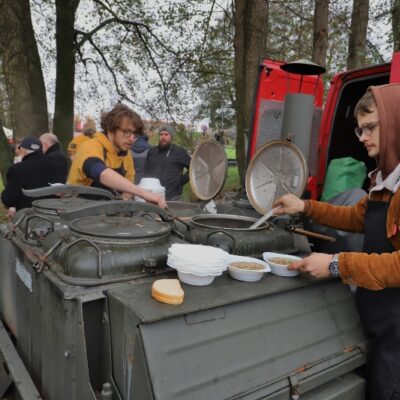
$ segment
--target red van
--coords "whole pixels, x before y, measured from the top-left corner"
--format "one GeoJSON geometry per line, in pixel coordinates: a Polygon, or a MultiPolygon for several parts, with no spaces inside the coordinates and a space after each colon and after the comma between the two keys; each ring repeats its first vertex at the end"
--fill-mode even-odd
{"type": "Polygon", "coordinates": [[[296,92],[310,94],[315,94],[314,111],[308,157],[309,178],[307,188],[307,196],[314,199],[318,199],[322,192],[327,166],[332,159],[350,156],[365,163],[369,172],[375,167],[375,161],[369,158],[353,133],[356,123],[353,114],[355,105],[369,86],[400,82],[400,51],[393,54],[392,61],[386,64],[376,65],[337,74],[333,77],[323,108],[323,82],[316,76],[305,76],[300,85],[301,75],[288,74],[279,67],[284,64],[278,61],[266,60],[260,66],[256,91],[250,137],[247,156],[249,162],[257,150],[267,141],[280,139],[284,99],[287,92],[296,92]]]}

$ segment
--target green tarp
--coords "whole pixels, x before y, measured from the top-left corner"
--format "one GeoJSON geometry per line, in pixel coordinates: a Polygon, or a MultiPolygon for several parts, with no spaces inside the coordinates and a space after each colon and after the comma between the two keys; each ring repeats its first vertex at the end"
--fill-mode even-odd
{"type": "Polygon", "coordinates": [[[367,170],[364,162],[356,160],[351,157],[345,157],[343,158],[333,159],[329,164],[324,185],[321,201],[327,201],[338,194],[351,189],[362,187],[365,179],[367,170]]]}

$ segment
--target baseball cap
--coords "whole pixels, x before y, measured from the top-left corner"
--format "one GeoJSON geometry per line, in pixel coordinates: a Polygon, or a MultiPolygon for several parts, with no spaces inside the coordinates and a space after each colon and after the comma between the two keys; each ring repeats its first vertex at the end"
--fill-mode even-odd
{"type": "Polygon", "coordinates": [[[34,151],[42,150],[42,144],[40,140],[34,137],[27,137],[22,140],[18,147],[33,151],[36,152],[34,151]]]}

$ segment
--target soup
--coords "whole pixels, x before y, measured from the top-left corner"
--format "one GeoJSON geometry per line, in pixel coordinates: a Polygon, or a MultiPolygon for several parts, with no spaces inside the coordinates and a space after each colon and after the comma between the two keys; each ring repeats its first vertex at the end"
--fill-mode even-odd
{"type": "Polygon", "coordinates": [[[264,270],[265,268],[264,266],[258,263],[250,262],[234,262],[229,264],[229,266],[230,266],[237,269],[248,270],[253,270],[255,271],[260,270],[264,270]]]}
{"type": "Polygon", "coordinates": [[[290,259],[282,257],[271,257],[273,258],[269,258],[268,261],[284,266],[287,266],[294,262],[295,260],[290,259]]]}

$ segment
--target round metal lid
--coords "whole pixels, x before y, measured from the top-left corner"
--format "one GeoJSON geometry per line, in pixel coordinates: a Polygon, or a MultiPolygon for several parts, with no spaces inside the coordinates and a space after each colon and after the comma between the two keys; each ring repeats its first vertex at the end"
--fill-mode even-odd
{"type": "Polygon", "coordinates": [[[127,216],[99,216],[97,215],[73,220],[70,225],[70,230],[81,234],[96,237],[112,239],[145,239],[159,237],[169,233],[171,228],[168,224],[159,222],[147,217],[141,216],[125,217],[127,216]]]}
{"type": "Polygon", "coordinates": [[[190,182],[192,190],[197,197],[202,200],[209,200],[215,197],[222,189],[226,179],[227,173],[227,158],[224,149],[219,143],[214,140],[209,140],[199,144],[192,156],[189,172],[190,182]]]}
{"type": "Polygon", "coordinates": [[[82,198],[73,198],[70,197],[66,198],[61,198],[41,199],[33,201],[32,205],[32,209],[40,213],[45,214],[57,215],[61,211],[69,211],[92,204],[95,200],[91,200],[82,198]]]}
{"type": "Polygon", "coordinates": [[[301,59],[286,63],[280,66],[281,69],[287,72],[300,75],[319,75],[325,73],[326,69],[323,67],[317,64],[305,59],[301,59]]]}
{"type": "Polygon", "coordinates": [[[301,196],[305,188],[308,176],[307,164],[300,150],[292,143],[282,140],[269,142],[259,149],[250,163],[247,170],[245,183],[248,197],[252,205],[260,214],[264,214],[270,210],[274,201],[278,198],[285,194],[290,193],[301,196]]]}

